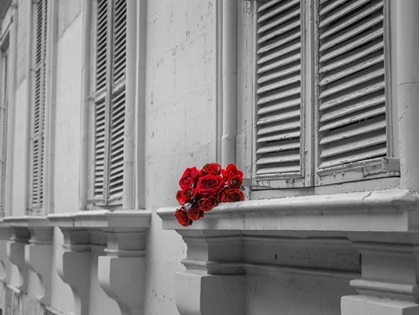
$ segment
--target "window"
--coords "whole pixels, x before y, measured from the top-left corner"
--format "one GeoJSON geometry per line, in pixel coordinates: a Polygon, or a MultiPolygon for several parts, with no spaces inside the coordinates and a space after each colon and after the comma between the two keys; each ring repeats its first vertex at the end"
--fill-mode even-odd
{"type": "Polygon", "coordinates": [[[1,86],[0,93],[1,97],[0,114],[0,216],[4,216],[5,212],[5,192],[6,170],[6,160],[7,138],[7,131],[8,103],[9,93],[8,89],[9,81],[9,54],[8,39],[2,46],[1,53],[1,57],[0,64],[2,76],[1,79],[1,86]]]}
{"type": "Polygon", "coordinates": [[[99,0],[97,4],[95,24],[96,32],[95,75],[94,94],[94,124],[93,131],[94,135],[93,148],[93,197],[92,202],[98,205],[120,205],[122,201],[124,172],[124,149],[126,98],[126,48],[127,26],[127,0],[110,1],[99,0]]]}
{"type": "Polygon", "coordinates": [[[307,187],[399,175],[399,164],[392,146],[396,138],[393,133],[389,55],[388,6],[385,0],[334,1],[318,0],[271,0],[273,1],[254,1],[254,46],[255,90],[253,111],[255,131],[253,138],[252,176],[255,180],[257,189],[307,187]]]}
{"type": "Polygon", "coordinates": [[[48,0],[40,0],[33,3],[33,20],[34,25],[33,30],[33,53],[32,86],[32,101],[31,105],[32,117],[31,140],[31,169],[30,192],[30,207],[29,212],[33,215],[39,215],[43,213],[44,201],[44,175],[45,127],[46,95],[46,80],[47,46],[48,0]]]}

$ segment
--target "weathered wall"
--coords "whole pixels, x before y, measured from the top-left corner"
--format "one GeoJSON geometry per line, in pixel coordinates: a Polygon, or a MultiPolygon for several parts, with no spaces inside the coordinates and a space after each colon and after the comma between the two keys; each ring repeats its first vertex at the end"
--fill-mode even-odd
{"type": "Polygon", "coordinates": [[[215,0],[198,1],[194,0],[160,0],[148,1],[147,18],[148,29],[147,35],[146,98],[145,154],[146,166],[146,208],[153,212],[152,223],[147,239],[147,272],[145,305],[147,314],[176,314],[174,272],[185,270],[179,261],[185,258],[185,248],[180,236],[173,231],[162,231],[161,220],[154,212],[161,207],[175,204],[175,195],[179,178],[186,167],[195,166],[200,167],[206,163],[215,160],[216,108],[216,53],[215,49],[216,23],[215,0]]]}

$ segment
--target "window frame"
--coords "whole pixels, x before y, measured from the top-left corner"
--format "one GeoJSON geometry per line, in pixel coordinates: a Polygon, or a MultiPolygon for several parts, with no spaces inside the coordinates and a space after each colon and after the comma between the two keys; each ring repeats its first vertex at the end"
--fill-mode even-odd
{"type": "MultiPolygon", "coordinates": [[[[97,24],[97,9],[98,1],[96,0],[84,6],[83,10],[91,12],[87,18],[90,22],[85,24],[85,32],[89,32],[92,39],[84,54],[89,63],[90,73],[87,83],[88,87],[87,96],[87,109],[86,113],[88,124],[82,127],[87,131],[87,145],[86,150],[82,150],[81,159],[88,160],[86,173],[81,176],[81,187],[86,187],[86,193],[80,192],[82,200],[82,210],[111,208],[112,209],[135,209],[143,204],[143,198],[139,196],[140,192],[136,194],[137,176],[142,170],[137,162],[138,158],[135,153],[136,147],[141,148],[141,145],[135,146],[137,134],[134,132],[140,121],[138,113],[140,109],[134,105],[145,102],[138,98],[144,95],[138,95],[138,91],[145,90],[142,87],[144,83],[141,79],[143,72],[138,71],[140,61],[145,57],[144,53],[136,57],[137,51],[142,52],[138,45],[139,38],[144,38],[145,28],[145,12],[143,3],[138,4],[127,0],[126,62],[125,81],[120,80],[112,86],[112,93],[104,95],[105,90],[96,91],[96,46],[97,24]],[[95,103],[99,97],[108,97],[125,91],[125,110],[123,174],[123,193],[115,199],[107,200],[94,197],[94,181],[95,159],[94,145],[95,141],[95,103]]],[[[108,52],[112,52],[112,43],[108,40],[107,46],[108,52]]],[[[113,14],[108,14],[108,28],[109,20],[113,18],[113,14]]],[[[110,133],[110,127],[105,133],[110,133]]],[[[109,114],[105,119],[109,119],[109,114]]]]}
{"type": "MultiPolygon", "coordinates": [[[[387,133],[387,157],[378,159],[375,164],[360,162],[358,166],[358,177],[351,176],[350,172],[342,179],[341,173],[345,170],[339,169],[326,175],[319,175],[317,171],[318,167],[318,117],[317,80],[317,46],[316,33],[318,0],[307,0],[301,1],[302,17],[301,36],[305,41],[302,48],[303,61],[302,68],[302,93],[307,100],[313,99],[313,102],[305,102],[302,107],[301,125],[302,130],[301,144],[305,163],[303,167],[305,179],[304,183],[298,182],[292,177],[282,176],[266,179],[256,176],[255,168],[256,156],[256,91],[256,34],[257,0],[246,1],[238,11],[241,21],[238,30],[238,39],[242,49],[239,49],[238,62],[239,72],[245,71],[247,79],[238,79],[238,122],[245,122],[244,130],[238,129],[238,138],[246,144],[246,150],[237,149],[238,165],[245,170],[245,176],[249,178],[250,193],[255,196],[268,196],[270,191],[276,195],[276,190],[292,195],[308,192],[312,192],[324,186],[335,185],[342,185],[352,187],[354,183],[360,183],[360,187],[369,187],[369,180],[382,183],[384,181],[394,185],[399,179],[399,155],[397,143],[398,136],[397,132],[398,126],[393,126],[397,109],[392,105],[394,86],[391,81],[391,75],[395,70],[390,57],[386,57],[385,62],[387,133]],[[252,34],[247,34],[245,28],[252,28],[252,34]],[[251,103],[248,98],[252,99],[251,103]]],[[[384,7],[384,26],[385,32],[384,37],[385,45],[390,45],[391,39],[390,18],[391,14],[389,0],[385,0],[384,7]]],[[[390,49],[385,49],[390,55],[390,49]]]]}

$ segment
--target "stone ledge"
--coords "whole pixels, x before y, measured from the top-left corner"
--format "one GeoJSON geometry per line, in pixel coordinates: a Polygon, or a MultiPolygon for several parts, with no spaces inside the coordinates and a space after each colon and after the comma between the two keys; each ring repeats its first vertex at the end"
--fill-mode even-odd
{"type": "Polygon", "coordinates": [[[283,231],[333,231],[350,232],[354,231],[361,232],[403,232],[418,233],[418,192],[407,190],[396,189],[392,190],[361,192],[325,195],[289,197],[265,200],[254,200],[221,204],[205,214],[205,218],[194,222],[191,226],[186,228],[178,224],[174,216],[174,212],[177,207],[167,207],[159,209],[157,213],[162,220],[164,229],[218,230],[250,230],[283,231]]]}
{"type": "Polygon", "coordinates": [[[44,216],[9,216],[3,218],[3,223],[8,226],[19,227],[49,227],[51,226],[49,220],[44,216]]]}
{"type": "Polygon", "coordinates": [[[92,210],[88,211],[83,211],[60,214],[51,214],[46,217],[51,223],[52,226],[56,226],[62,228],[147,228],[150,226],[151,212],[143,210],[126,210],[122,211],[98,210],[92,210]]]}

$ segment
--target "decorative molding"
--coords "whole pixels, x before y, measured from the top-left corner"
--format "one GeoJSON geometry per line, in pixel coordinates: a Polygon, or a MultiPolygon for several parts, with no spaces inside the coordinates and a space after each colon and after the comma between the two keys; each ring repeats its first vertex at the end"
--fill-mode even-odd
{"type": "Polygon", "coordinates": [[[315,231],[320,232],[324,231],[391,232],[403,232],[418,233],[418,193],[413,191],[396,189],[392,190],[360,192],[324,195],[289,197],[274,199],[254,200],[232,203],[223,203],[206,213],[205,219],[197,221],[191,226],[184,228],[178,224],[174,216],[175,207],[160,208],[157,212],[163,222],[163,228],[181,230],[185,229],[194,230],[260,230],[283,231],[315,231]]]}

